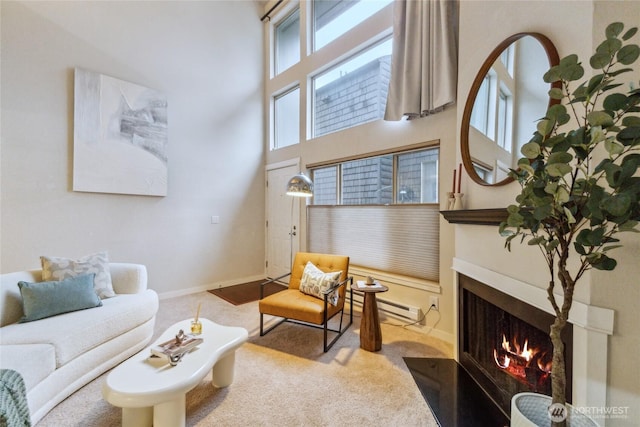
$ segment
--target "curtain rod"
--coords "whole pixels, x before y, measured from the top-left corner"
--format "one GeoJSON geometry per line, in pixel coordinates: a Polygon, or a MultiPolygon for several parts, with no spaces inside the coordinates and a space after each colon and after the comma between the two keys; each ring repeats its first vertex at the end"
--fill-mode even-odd
{"type": "Polygon", "coordinates": [[[260,20],[263,22],[265,19],[266,18],[270,18],[268,19],[272,18],[269,16],[273,10],[277,8],[283,1],[284,0],[278,0],[275,5],[274,5],[270,8],[268,12],[263,15],[260,20]]]}

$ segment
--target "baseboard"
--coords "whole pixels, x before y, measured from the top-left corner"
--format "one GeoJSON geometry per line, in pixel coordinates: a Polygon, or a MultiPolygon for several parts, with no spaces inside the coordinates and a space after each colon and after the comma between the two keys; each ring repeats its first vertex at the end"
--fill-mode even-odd
{"type": "Polygon", "coordinates": [[[264,278],[264,275],[256,275],[254,276],[249,276],[242,278],[202,285],[200,286],[160,293],[158,295],[161,300],[202,292],[205,292],[212,289],[217,289],[232,286],[239,284],[260,280],[264,278]]]}

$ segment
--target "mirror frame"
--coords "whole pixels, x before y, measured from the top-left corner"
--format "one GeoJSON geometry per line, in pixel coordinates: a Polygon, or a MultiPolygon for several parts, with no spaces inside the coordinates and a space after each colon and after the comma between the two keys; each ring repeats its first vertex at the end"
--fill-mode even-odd
{"type": "MultiPolygon", "coordinates": [[[[462,118],[460,135],[461,151],[462,160],[466,171],[470,178],[476,183],[485,186],[503,186],[515,180],[510,176],[496,183],[488,183],[482,179],[476,172],[473,166],[469,145],[469,134],[471,115],[476,98],[482,82],[494,63],[506,48],[516,41],[524,37],[529,36],[534,38],[540,42],[546,53],[549,63],[549,68],[559,64],[559,56],[557,50],[551,40],[542,34],[534,32],[521,32],[513,35],[502,41],[489,55],[479,70],[472,84],[466,101],[462,118]]],[[[559,100],[549,98],[548,108],[553,105],[559,103],[559,100]]],[[[554,83],[550,88],[558,86],[554,83]]],[[[545,110],[541,115],[546,114],[545,110]]]]}

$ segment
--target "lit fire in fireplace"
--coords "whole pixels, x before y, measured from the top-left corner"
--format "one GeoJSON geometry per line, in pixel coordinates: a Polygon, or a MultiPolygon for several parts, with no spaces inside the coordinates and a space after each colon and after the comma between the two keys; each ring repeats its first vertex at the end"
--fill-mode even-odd
{"type": "Polygon", "coordinates": [[[551,370],[551,358],[546,352],[535,348],[530,348],[527,338],[521,346],[517,338],[513,338],[511,343],[503,333],[501,346],[493,350],[494,359],[497,366],[505,370],[508,374],[522,382],[533,387],[535,389],[543,384],[549,377],[551,370]]]}

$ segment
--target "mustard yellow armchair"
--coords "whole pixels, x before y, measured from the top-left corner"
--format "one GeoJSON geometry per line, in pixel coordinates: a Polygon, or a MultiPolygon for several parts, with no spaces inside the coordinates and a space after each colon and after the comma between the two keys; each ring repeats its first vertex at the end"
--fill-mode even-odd
{"type": "Polygon", "coordinates": [[[260,335],[263,336],[279,325],[286,321],[323,329],[324,333],[324,352],[328,351],[333,345],[351,325],[353,321],[353,293],[349,285],[350,301],[349,323],[343,328],[344,308],[347,290],[347,284],[352,284],[353,278],[348,276],[349,257],[345,256],[298,252],[295,257],[291,272],[276,278],[271,279],[261,284],[259,305],[260,317],[260,335]],[[270,283],[282,280],[289,275],[289,284],[287,289],[268,296],[264,298],[264,286],[270,283]],[[312,280],[315,266],[319,272],[316,277],[325,276],[320,279],[328,278],[326,284],[337,275],[325,274],[321,273],[341,272],[336,280],[331,280],[331,284],[326,286],[317,286],[319,282],[312,280]],[[264,314],[283,318],[266,330],[264,328],[264,314]],[[328,328],[328,321],[340,313],[340,320],[338,329],[328,328]],[[328,332],[337,334],[328,344],[328,332]],[[309,261],[313,266],[306,266],[309,261]]]}

